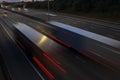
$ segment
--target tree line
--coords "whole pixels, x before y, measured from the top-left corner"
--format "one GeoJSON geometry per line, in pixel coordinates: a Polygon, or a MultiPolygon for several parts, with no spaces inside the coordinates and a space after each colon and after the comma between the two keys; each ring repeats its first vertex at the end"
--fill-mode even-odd
{"type": "MultiPolygon", "coordinates": [[[[110,16],[115,17],[120,19],[120,0],[53,0],[49,2],[50,6],[50,10],[55,11],[63,12],[67,12],[76,13],[74,14],[78,13],[78,14],[80,13],[87,14],[85,13],[89,14],[87,13],[93,13],[93,15],[96,14],[104,15],[105,17],[108,16],[108,17],[110,16]]],[[[47,0],[40,2],[41,1],[34,2],[36,1],[30,2],[25,2],[27,8],[43,9],[47,9],[48,7],[48,0],[47,0]]],[[[14,6],[22,7],[24,2],[21,2],[21,4],[17,3],[17,5],[15,2],[14,6]]]]}

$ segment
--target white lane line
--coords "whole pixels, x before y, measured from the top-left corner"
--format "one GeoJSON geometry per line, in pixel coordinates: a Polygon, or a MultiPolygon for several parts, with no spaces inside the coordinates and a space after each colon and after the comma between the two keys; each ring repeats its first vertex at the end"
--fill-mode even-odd
{"type": "Polygon", "coordinates": [[[22,10],[29,11],[27,10],[29,9],[25,8],[22,10]]]}
{"type": "Polygon", "coordinates": [[[16,8],[11,8],[12,11],[16,10],[14,9],[16,8]]]}
{"type": "Polygon", "coordinates": [[[45,12],[46,15],[53,16],[53,17],[58,16],[56,14],[46,13],[45,12]]]}
{"type": "MultiPolygon", "coordinates": [[[[32,67],[42,80],[46,80],[44,78],[38,71],[30,61],[24,53],[23,54],[32,67]]],[[[23,52],[23,51],[22,50],[22,52],[23,52]]]]}
{"type": "Polygon", "coordinates": [[[70,25],[58,22],[54,21],[48,21],[48,23],[49,23],[56,26],[64,29],[75,33],[89,38],[103,43],[116,48],[120,49],[120,41],[114,39],[101,35],[88,31],[75,27],[70,25]]]}
{"type": "Polygon", "coordinates": [[[19,11],[21,11],[21,8],[18,8],[19,11]]]}
{"type": "Polygon", "coordinates": [[[15,42],[15,41],[6,28],[1,24],[2,27],[11,39],[15,42]]]}

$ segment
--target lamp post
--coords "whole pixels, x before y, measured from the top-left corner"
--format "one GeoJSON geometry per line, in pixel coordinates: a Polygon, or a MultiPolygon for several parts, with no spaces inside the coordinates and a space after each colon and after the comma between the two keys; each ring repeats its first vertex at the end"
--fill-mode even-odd
{"type": "Polygon", "coordinates": [[[31,1],[34,2],[34,0],[31,1]]]}
{"type": "Polygon", "coordinates": [[[47,0],[48,6],[47,5],[48,9],[48,15],[47,13],[48,17],[48,22],[50,19],[49,13],[50,9],[50,4],[49,0],[47,0]]]}

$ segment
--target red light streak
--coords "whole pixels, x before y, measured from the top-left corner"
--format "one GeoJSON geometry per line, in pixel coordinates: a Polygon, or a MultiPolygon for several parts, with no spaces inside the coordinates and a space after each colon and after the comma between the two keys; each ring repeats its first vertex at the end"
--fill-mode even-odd
{"type": "Polygon", "coordinates": [[[72,47],[70,45],[64,42],[53,36],[50,36],[50,37],[64,45],[68,47],[72,47]]]}
{"type": "Polygon", "coordinates": [[[116,62],[111,61],[113,60],[108,59],[101,55],[90,49],[87,49],[88,51],[100,57],[109,62],[114,63],[116,62]]]}
{"type": "Polygon", "coordinates": [[[51,80],[54,80],[55,78],[44,66],[34,55],[32,58],[36,63],[45,73],[51,80]]]}
{"type": "Polygon", "coordinates": [[[47,54],[43,53],[44,58],[45,57],[53,64],[60,70],[65,73],[67,72],[59,65],[58,64],[58,63],[49,56],[47,54]]]}
{"type": "Polygon", "coordinates": [[[89,55],[87,55],[87,54],[80,51],[79,50],[80,53],[92,60],[98,63],[99,64],[100,64],[109,69],[112,71],[117,72],[117,71],[110,66],[106,64],[105,64],[93,57],[89,55]]]}

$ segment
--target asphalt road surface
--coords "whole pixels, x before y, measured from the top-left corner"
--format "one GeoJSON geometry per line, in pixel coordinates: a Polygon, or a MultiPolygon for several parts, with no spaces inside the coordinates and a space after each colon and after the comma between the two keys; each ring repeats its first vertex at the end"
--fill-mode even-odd
{"type": "Polygon", "coordinates": [[[24,53],[18,46],[14,40],[12,33],[8,27],[1,18],[4,16],[0,15],[0,55],[1,55],[7,70],[5,71],[7,71],[6,74],[7,75],[9,76],[9,79],[7,79],[5,78],[8,76],[3,77],[5,76],[1,76],[4,75],[1,71],[1,66],[0,69],[0,80],[4,80],[4,78],[7,80],[35,80],[33,79],[38,80],[44,80],[37,72],[31,64],[29,60],[25,57],[24,53]]]}
{"type": "MultiPolygon", "coordinates": [[[[33,20],[22,16],[20,15],[9,12],[8,13],[6,17],[3,17],[7,20],[6,21],[11,23],[11,25],[12,25],[17,22],[21,22],[26,24],[32,27],[38,31],[43,33],[49,36],[53,35],[54,36],[66,42],[68,42],[71,38],[72,40],[73,38],[72,43],[74,46],[75,44],[78,45],[79,48],[80,46],[82,43],[82,41],[80,45],[77,43],[81,41],[78,41],[80,40],[77,38],[72,37],[75,35],[71,34],[67,35],[69,34],[65,32],[67,31],[61,30],[59,28],[51,26],[41,23],[38,21],[33,20]],[[64,34],[68,36],[68,38],[64,38],[67,37],[62,34],[64,34]],[[75,39],[78,39],[78,40],[73,40],[75,39]]],[[[105,57],[109,58],[113,60],[110,60],[118,64],[118,66],[120,61],[119,50],[114,49],[110,47],[105,47],[107,46],[100,44],[102,43],[97,43],[94,41],[91,42],[87,41],[86,42],[86,47],[90,48],[88,49],[95,53],[99,54],[103,56],[107,56],[105,57]],[[116,57],[113,57],[114,54],[116,57]],[[108,54],[110,55],[105,55],[108,54]]]]}
{"type": "MultiPolygon", "coordinates": [[[[37,59],[40,59],[42,67],[41,68],[44,72],[45,68],[44,69],[43,66],[47,68],[47,69],[51,74],[48,76],[52,75],[52,78],[50,77],[52,80],[56,79],[54,80],[120,80],[119,73],[120,73],[119,70],[120,65],[119,62],[120,61],[119,50],[109,47],[106,47],[105,45],[98,43],[90,44],[89,49],[90,52],[95,51],[100,52],[99,54],[103,56],[107,56],[108,59],[111,59],[117,63],[112,64],[112,67],[109,67],[107,63],[103,63],[107,61],[103,61],[102,60],[103,64],[98,64],[100,63],[94,60],[94,59],[92,60],[84,56],[80,53],[62,45],[56,41],[52,40],[52,38],[46,36],[47,40],[42,46],[39,46],[42,51],[47,54],[42,54],[42,56],[41,57],[39,51],[36,57],[34,55],[33,60],[34,60],[33,63],[35,62],[40,64],[39,60],[37,59]],[[108,50],[106,51],[105,49],[107,48],[108,50]],[[52,44],[53,45],[48,45],[48,44],[52,44]],[[55,62],[52,61],[55,60],[55,62]],[[38,58],[39,55],[40,57],[38,58]],[[53,60],[50,59],[52,58],[53,60]],[[101,49],[100,47],[101,45],[101,49]],[[56,67],[57,65],[57,69],[56,67]],[[59,65],[59,69],[58,67],[59,65]],[[106,54],[103,54],[104,53],[106,54]],[[117,70],[114,70],[115,69],[117,70]]],[[[60,32],[56,27],[54,31],[54,28],[50,26],[45,24],[38,21],[33,20],[14,13],[8,12],[8,14],[2,15],[1,18],[1,22],[5,21],[4,25],[5,24],[6,24],[10,25],[7,27],[8,31],[10,31],[11,34],[9,35],[15,35],[14,33],[15,27],[14,28],[13,24],[21,23],[31,27],[34,28],[32,31],[35,29],[40,32],[42,32],[38,34],[41,34],[43,36],[47,35],[51,35],[55,36],[56,32],[55,30],[59,31],[60,32]],[[49,27],[51,28],[53,29],[49,29],[49,27]]],[[[12,60],[16,64],[20,65],[15,61],[21,60],[20,53],[18,52],[22,52],[17,50],[20,50],[15,48],[17,48],[13,42],[11,43],[12,40],[11,39],[7,39],[9,38],[2,26],[0,29],[2,33],[0,37],[1,41],[0,45],[2,48],[3,49],[2,52],[7,54],[8,53],[14,53],[9,51],[15,51],[14,54],[15,55],[19,53],[19,55],[13,57],[17,57],[17,59],[13,60],[10,58],[8,58],[12,55],[8,55],[10,56],[5,58],[7,58],[11,61],[12,60]],[[12,46],[14,47],[10,48],[8,48],[12,46]],[[7,42],[4,42],[5,41],[7,42]]],[[[24,69],[22,68],[26,66],[19,66],[22,67],[21,70],[20,69],[16,69],[20,71],[15,71],[16,72],[21,72],[18,74],[16,74],[18,79],[14,79],[17,80],[22,80],[24,79],[22,73],[22,71],[24,71],[26,75],[31,75],[31,77],[26,77],[30,79],[29,80],[33,79],[33,77],[32,73],[28,73],[24,70],[27,70],[27,68],[24,69]]],[[[22,44],[23,45],[25,46],[29,41],[30,40],[24,40],[27,38],[23,37],[19,37],[19,34],[18,37],[21,41],[22,42],[26,41],[26,43],[22,44]]],[[[36,39],[35,34],[31,34],[31,37],[34,39],[31,39],[31,41],[35,39],[36,39]]],[[[26,65],[27,67],[31,65],[28,65],[23,61],[19,63],[26,65]]],[[[29,32],[29,28],[27,32],[26,30],[26,33],[29,32]]],[[[2,13],[5,10],[1,10],[2,13]]],[[[15,37],[13,36],[13,40],[15,37]]],[[[12,62],[12,66],[14,66],[13,64],[12,62]]],[[[39,69],[37,69],[38,71],[39,73],[39,69]]],[[[38,80],[40,80],[36,78],[38,77],[35,78],[38,80]]],[[[31,50],[33,48],[32,46],[31,50]]],[[[93,40],[92,43],[94,42],[93,40]]],[[[78,42],[73,42],[76,43],[78,42]]],[[[6,63],[9,64],[11,63],[6,63]]],[[[15,76],[15,73],[14,74],[15,76]]],[[[25,78],[25,75],[24,76],[25,78]]]]}
{"type": "Polygon", "coordinates": [[[17,8],[14,8],[14,11],[18,11],[17,12],[25,14],[36,17],[42,19],[40,20],[48,21],[48,14],[49,16],[49,20],[52,21],[56,21],[71,25],[82,29],[90,31],[96,33],[106,36],[107,36],[114,39],[120,40],[120,34],[119,36],[120,32],[120,24],[118,23],[113,23],[105,21],[92,19],[80,17],[81,16],[76,16],[76,17],[68,15],[58,13],[52,12],[49,13],[45,11],[36,10],[32,9],[27,9],[25,10],[17,8]]]}
{"type": "Polygon", "coordinates": [[[0,76],[1,80],[6,80],[5,77],[5,76],[2,65],[0,62],[0,76]]]}

